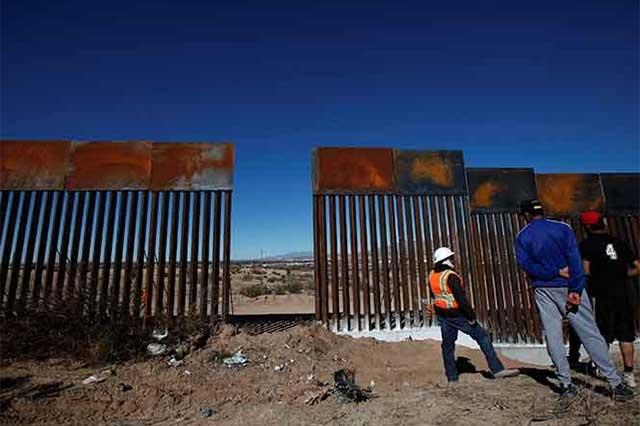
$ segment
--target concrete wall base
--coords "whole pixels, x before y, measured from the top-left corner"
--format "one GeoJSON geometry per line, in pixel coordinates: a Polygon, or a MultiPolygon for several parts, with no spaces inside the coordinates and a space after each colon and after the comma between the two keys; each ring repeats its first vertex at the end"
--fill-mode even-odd
{"type": "MultiPolygon", "coordinates": [[[[433,327],[422,327],[393,330],[346,331],[338,330],[332,330],[339,335],[345,335],[357,338],[373,338],[380,341],[395,342],[409,340],[429,340],[441,341],[441,336],[440,327],[435,326],[433,327]]],[[[549,366],[552,364],[544,344],[514,343],[494,343],[494,347],[499,354],[514,360],[534,365],[549,366]]],[[[479,349],[477,343],[466,334],[460,333],[456,344],[462,346],[474,349],[479,349]]],[[[620,353],[617,342],[610,346],[610,353],[620,353]]],[[[585,350],[581,347],[581,360],[588,360],[588,355],[585,350]]],[[[636,350],[640,350],[640,339],[636,339],[635,344],[636,350]]]]}

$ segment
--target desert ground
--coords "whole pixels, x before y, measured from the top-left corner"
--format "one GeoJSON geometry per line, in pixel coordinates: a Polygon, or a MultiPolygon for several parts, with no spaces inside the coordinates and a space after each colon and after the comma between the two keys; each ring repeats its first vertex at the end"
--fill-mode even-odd
{"type": "MultiPolygon", "coordinates": [[[[160,342],[167,347],[163,355],[150,355],[146,349],[149,343],[157,343],[147,330],[131,330],[125,325],[96,326],[79,322],[72,312],[54,312],[55,317],[16,319],[0,323],[0,424],[127,425],[209,425],[366,425],[370,424],[443,425],[582,425],[593,424],[628,425],[640,423],[640,397],[625,403],[611,401],[604,382],[581,372],[574,375],[581,391],[569,405],[559,403],[551,368],[524,364],[503,358],[506,366],[519,368],[522,374],[514,379],[494,380],[490,378],[481,352],[461,347],[456,350],[462,379],[455,387],[445,384],[439,341],[380,342],[372,339],[357,339],[333,334],[321,325],[300,325],[281,332],[254,334],[252,328],[226,325],[204,336],[196,324],[172,331],[160,342]],[[352,372],[367,401],[355,402],[341,397],[333,373],[346,369],[352,372]],[[246,364],[228,366],[224,362],[240,351],[246,358],[246,364]]],[[[233,313],[238,315],[275,313],[313,313],[313,271],[307,265],[235,263],[231,272],[233,313]]]]}
{"type": "Polygon", "coordinates": [[[458,347],[457,354],[462,375],[456,387],[445,385],[438,341],[407,341],[391,343],[337,336],[319,325],[296,327],[287,331],[269,334],[251,335],[232,326],[225,326],[173,365],[169,365],[172,356],[170,352],[160,356],[141,356],[126,362],[102,363],[74,356],[34,358],[3,353],[0,371],[0,424],[147,425],[208,425],[366,425],[370,424],[443,425],[536,425],[637,424],[640,419],[640,398],[624,403],[610,401],[603,382],[584,374],[576,374],[575,379],[580,385],[580,396],[567,406],[558,403],[550,369],[527,365],[504,359],[507,366],[520,368],[522,374],[518,378],[498,380],[489,379],[482,355],[477,351],[458,347]],[[358,403],[340,400],[334,388],[334,372],[345,368],[353,370],[357,385],[370,391],[370,400],[358,403]],[[244,366],[227,366],[222,360],[241,350],[248,360],[244,366]],[[82,382],[94,374],[102,381],[86,384],[82,382]]]}
{"type": "Polygon", "coordinates": [[[314,282],[313,267],[308,264],[262,263],[234,264],[231,269],[232,309],[233,313],[241,315],[248,314],[289,313],[314,313],[314,282]]]}

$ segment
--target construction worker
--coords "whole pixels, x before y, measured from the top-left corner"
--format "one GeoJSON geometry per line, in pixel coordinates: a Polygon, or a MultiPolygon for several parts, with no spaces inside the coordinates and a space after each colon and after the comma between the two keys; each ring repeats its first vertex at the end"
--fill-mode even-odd
{"type": "Polygon", "coordinates": [[[506,369],[498,358],[488,334],[482,326],[478,323],[473,309],[469,303],[465,294],[461,277],[454,269],[453,258],[454,254],[447,246],[436,249],[433,256],[434,268],[429,274],[429,284],[434,300],[433,309],[437,316],[438,323],[441,329],[442,341],[442,352],[446,376],[450,384],[458,381],[458,374],[455,361],[455,344],[459,330],[475,340],[484,354],[491,372],[494,378],[500,378],[513,377],[519,374],[519,370],[506,369]]]}
{"type": "Polygon", "coordinates": [[[595,298],[595,316],[598,327],[607,344],[611,344],[614,340],[618,340],[623,360],[624,370],[622,374],[622,378],[629,387],[635,388],[636,384],[633,371],[635,330],[634,317],[634,311],[635,295],[629,278],[638,275],[640,260],[634,258],[627,244],[621,240],[608,234],[604,221],[600,213],[593,211],[588,211],[581,214],[580,219],[587,232],[588,236],[580,245],[580,252],[582,256],[584,269],[589,285],[591,296],[595,298]]]}
{"type": "Polygon", "coordinates": [[[556,369],[556,373],[561,385],[561,397],[572,398],[577,395],[577,391],[571,380],[570,366],[566,357],[563,339],[563,318],[567,319],[579,337],[593,361],[609,384],[614,400],[628,400],[633,398],[633,392],[622,380],[609,356],[607,345],[596,325],[591,304],[584,290],[584,276],[582,262],[573,230],[566,223],[545,219],[542,205],[536,200],[527,200],[520,205],[529,223],[516,236],[516,256],[518,265],[528,274],[529,284],[533,289],[534,298],[539,311],[548,352],[556,369]]]}

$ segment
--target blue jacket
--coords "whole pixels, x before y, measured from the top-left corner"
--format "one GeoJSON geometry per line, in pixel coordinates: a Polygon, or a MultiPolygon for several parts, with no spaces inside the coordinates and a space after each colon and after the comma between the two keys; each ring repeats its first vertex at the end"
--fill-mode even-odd
{"type": "Polygon", "coordinates": [[[570,226],[562,222],[542,218],[533,220],[521,230],[516,239],[516,256],[518,265],[529,275],[531,287],[568,287],[570,291],[581,293],[585,282],[581,258],[574,233],[570,226]],[[569,266],[570,279],[563,278],[558,275],[558,271],[566,266],[569,266]]]}

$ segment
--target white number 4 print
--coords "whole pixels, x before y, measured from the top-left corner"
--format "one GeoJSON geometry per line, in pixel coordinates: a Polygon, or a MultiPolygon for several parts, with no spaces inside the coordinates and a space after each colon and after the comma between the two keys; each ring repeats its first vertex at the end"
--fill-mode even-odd
{"type": "Polygon", "coordinates": [[[613,246],[613,244],[608,244],[606,247],[606,253],[608,257],[612,260],[617,260],[618,258],[617,252],[615,250],[613,246]]]}

